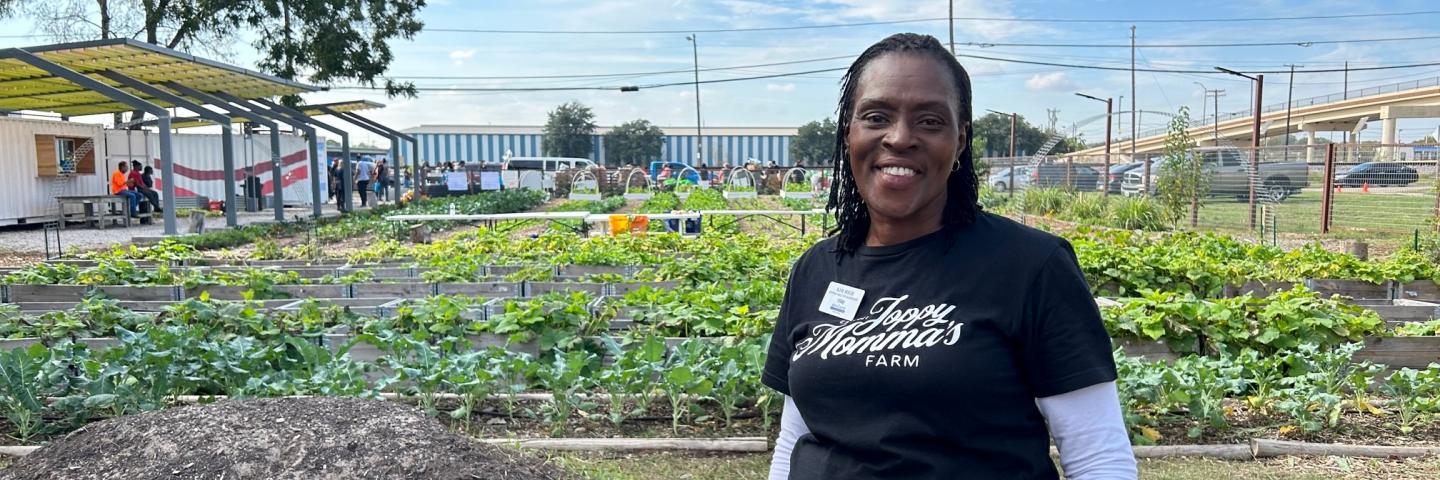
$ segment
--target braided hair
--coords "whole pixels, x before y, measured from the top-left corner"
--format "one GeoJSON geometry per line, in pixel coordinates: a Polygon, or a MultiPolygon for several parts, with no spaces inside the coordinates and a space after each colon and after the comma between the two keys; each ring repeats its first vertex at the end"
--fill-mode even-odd
{"type": "Polygon", "coordinates": [[[962,128],[967,144],[961,146],[958,155],[959,168],[952,171],[947,180],[946,204],[943,212],[942,228],[951,232],[974,221],[978,211],[978,183],[968,142],[973,134],[971,123],[972,113],[971,85],[968,73],[948,50],[933,36],[902,32],[886,38],[866,49],[852,64],[842,79],[833,159],[833,178],[826,209],[836,215],[837,223],[829,233],[838,237],[837,250],[841,253],[852,252],[864,243],[870,224],[869,211],[852,175],[847,137],[854,111],[855,94],[859,80],[870,62],[886,54],[899,53],[928,57],[948,67],[954,82],[955,90],[959,96],[958,121],[962,128]]]}

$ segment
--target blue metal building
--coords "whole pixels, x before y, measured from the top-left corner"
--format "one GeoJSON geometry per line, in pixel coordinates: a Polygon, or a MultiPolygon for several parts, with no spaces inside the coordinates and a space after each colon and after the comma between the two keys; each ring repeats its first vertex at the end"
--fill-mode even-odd
{"type": "MultiPolygon", "coordinates": [[[[507,150],[516,157],[543,156],[541,126],[422,125],[404,131],[416,137],[419,146],[418,159],[432,165],[450,161],[479,162],[501,162],[507,150]]],[[[790,141],[797,133],[797,128],[743,127],[738,128],[708,127],[703,130],[702,158],[707,166],[740,165],[750,158],[765,164],[773,161],[783,166],[793,165],[789,152],[790,141]]],[[[660,127],[665,134],[661,157],[656,160],[677,161],[694,165],[696,157],[696,136],[694,127],[660,127]]],[[[592,137],[593,152],[589,157],[598,163],[604,163],[604,135],[610,127],[599,127],[592,137]]],[[[405,158],[412,158],[409,143],[402,143],[402,153],[405,158]]]]}

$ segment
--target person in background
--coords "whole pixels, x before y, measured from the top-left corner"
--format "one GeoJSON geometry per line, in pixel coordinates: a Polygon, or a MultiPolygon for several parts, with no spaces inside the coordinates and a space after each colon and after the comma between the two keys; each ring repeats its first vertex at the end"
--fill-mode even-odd
{"type": "Polygon", "coordinates": [[[368,206],[368,195],[370,184],[373,178],[374,168],[374,163],[371,157],[367,155],[361,157],[360,161],[355,165],[355,174],[357,188],[361,201],[361,206],[364,207],[368,206]]]}
{"type": "Polygon", "coordinates": [[[156,213],[160,213],[158,193],[151,189],[145,189],[142,174],[142,164],[137,160],[131,160],[130,165],[130,170],[127,177],[127,184],[130,189],[138,193],[148,204],[151,211],[156,213]]]}
{"type": "Polygon", "coordinates": [[[339,192],[342,181],[341,177],[343,173],[339,157],[331,160],[328,170],[328,187],[329,199],[334,200],[339,206],[339,192]]]}
{"type": "Polygon", "coordinates": [[[376,164],[375,171],[376,171],[374,185],[377,202],[387,200],[388,182],[389,172],[387,167],[385,158],[380,158],[376,164]]]}
{"type": "Polygon", "coordinates": [[[122,161],[117,166],[117,171],[113,172],[110,177],[110,193],[114,195],[127,197],[128,203],[128,214],[133,217],[138,217],[138,207],[141,197],[138,193],[128,188],[128,179],[129,163],[122,161]]]}
{"type": "Polygon", "coordinates": [[[155,185],[153,175],[153,169],[149,166],[144,166],[141,178],[142,182],[140,186],[151,201],[155,212],[162,213],[164,209],[160,208],[159,192],[155,189],[155,185]]]}

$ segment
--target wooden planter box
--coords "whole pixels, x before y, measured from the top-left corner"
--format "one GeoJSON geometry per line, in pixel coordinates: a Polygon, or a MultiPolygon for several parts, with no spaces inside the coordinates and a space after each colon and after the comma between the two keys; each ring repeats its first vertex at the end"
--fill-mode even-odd
{"type": "Polygon", "coordinates": [[[405,283],[360,283],[351,285],[351,298],[422,298],[434,295],[435,291],[435,284],[425,283],[409,282],[405,283]]]}
{"type": "MultiPolygon", "coordinates": [[[[393,313],[393,309],[386,308],[395,301],[389,298],[348,298],[346,299],[325,299],[317,301],[322,307],[339,306],[355,314],[368,316],[385,317],[393,313]]],[[[278,311],[287,312],[299,311],[308,300],[295,300],[277,308],[278,311]]]]}
{"type": "Polygon", "coordinates": [[[179,300],[181,287],[172,285],[160,286],[138,286],[116,285],[93,286],[93,288],[116,300],[133,301],[170,301],[179,300]]]}
{"type": "Polygon", "coordinates": [[[1113,338],[1112,342],[1114,346],[1123,348],[1125,355],[1135,357],[1141,357],[1148,360],[1161,361],[1173,361],[1181,356],[1172,351],[1167,345],[1160,341],[1156,341],[1133,338],[1113,338]]]}
{"type": "MultiPolygon", "coordinates": [[[[555,268],[554,266],[546,265],[488,265],[481,274],[482,276],[495,277],[502,277],[514,274],[522,270],[529,269],[533,269],[537,267],[542,267],[555,268]]],[[[559,274],[557,269],[554,274],[559,274]]]]}
{"type": "Polygon", "coordinates": [[[7,301],[11,303],[34,302],[80,302],[92,287],[81,285],[22,285],[8,285],[7,301]]]}
{"type": "Polygon", "coordinates": [[[1355,280],[1319,279],[1310,279],[1305,281],[1306,286],[1323,296],[1338,295],[1358,300],[1387,299],[1392,298],[1392,282],[1377,284],[1355,280]]]}
{"type": "Polygon", "coordinates": [[[435,285],[437,295],[465,295],[492,298],[501,297],[518,296],[523,293],[523,284],[515,282],[480,282],[478,283],[440,283],[435,285]]]}
{"type": "Polygon", "coordinates": [[[623,196],[626,200],[630,200],[645,201],[651,199],[654,195],[651,193],[624,193],[623,196]]]}
{"type": "Polygon", "coordinates": [[[606,284],[602,283],[566,282],[525,282],[524,287],[524,296],[529,297],[533,297],[553,292],[565,292],[582,291],[589,292],[597,296],[603,295],[606,290],[606,284]]]}
{"type": "Polygon", "coordinates": [[[591,275],[618,274],[624,276],[632,275],[641,267],[623,265],[619,266],[601,265],[563,265],[558,267],[557,273],[561,276],[580,277],[591,275]]]}
{"type": "MultiPolygon", "coordinates": [[[[102,350],[120,344],[119,339],[112,337],[99,337],[97,338],[84,338],[78,339],[78,342],[84,344],[89,348],[93,350],[102,350]]],[[[28,348],[33,345],[42,343],[41,339],[37,338],[21,338],[19,339],[10,339],[0,340],[0,350],[10,350],[20,348],[28,348]]]]}
{"type": "Polygon", "coordinates": [[[1440,337],[1434,336],[1425,337],[1397,337],[1367,338],[1365,342],[1365,348],[1356,353],[1354,357],[1355,361],[1367,360],[1394,368],[1406,367],[1420,369],[1428,368],[1429,364],[1440,362],[1440,337]]]}
{"type": "Polygon", "coordinates": [[[635,282],[613,283],[609,284],[609,290],[606,295],[618,296],[622,296],[630,292],[646,287],[654,289],[669,290],[678,288],[681,282],[675,281],[664,281],[662,282],[635,282]]]}
{"type": "Polygon", "coordinates": [[[724,191],[721,196],[726,199],[744,199],[757,198],[758,196],[757,192],[749,191],[724,191]]]}
{"type": "Polygon", "coordinates": [[[1296,284],[1295,282],[1271,281],[1248,281],[1243,284],[1237,285],[1227,285],[1223,290],[1223,297],[1236,297],[1244,295],[1248,293],[1252,296],[1261,298],[1267,297],[1275,292],[1292,289],[1296,284]]]}
{"type": "Polygon", "coordinates": [[[350,266],[344,267],[336,271],[336,275],[346,275],[368,270],[371,274],[373,278],[411,278],[415,277],[415,269],[411,267],[387,266],[376,265],[374,266],[350,266]]]}
{"type": "MultiPolygon", "coordinates": [[[[282,298],[321,298],[330,299],[349,298],[349,285],[276,285],[270,289],[282,298]]],[[[203,285],[185,289],[185,298],[198,298],[202,292],[209,292],[210,298],[218,300],[242,300],[244,291],[251,290],[246,286],[233,286],[203,285]]]]}
{"type": "Polygon", "coordinates": [[[1437,285],[1433,280],[1423,279],[1412,282],[1400,284],[1396,287],[1396,293],[1395,298],[1400,299],[1425,301],[1436,303],[1440,303],[1440,285],[1437,285]]]}
{"type": "Polygon", "coordinates": [[[1354,303],[1376,312],[1392,327],[1400,324],[1416,322],[1425,322],[1433,319],[1440,318],[1440,306],[1434,303],[1402,299],[1393,300],[1358,300],[1354,303]]]}
{"type": "Polygon", "coordinates": [[[810,192],[796,192],[784,191],[782,190],[779,195],[782,198],[805,199],[809,199],[814,198],[814,193],[810,192]]]}

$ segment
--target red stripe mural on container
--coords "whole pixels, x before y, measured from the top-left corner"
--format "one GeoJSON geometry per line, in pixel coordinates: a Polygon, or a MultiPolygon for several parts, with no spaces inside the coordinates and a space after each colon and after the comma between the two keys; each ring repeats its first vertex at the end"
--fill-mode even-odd
{"type": "MultiPolygon", "coordinates": [[[[175,174],[191,179],[203,181],[224,180],[224,169],[210,169],[206,170],[190,168],[178,163],[174,167],[175,174]]],[[[291,154],[282,156],[281,161],[282,167],[288,167],[297,163],[306,161],[308,156],[306,151],[302,150],[291,154]]],[[[260,177],[269,177],[272,162],[266,161],[254,164],[254,170],[260,177]]],[[[235,175],[237,179],[244,179],[246,168],[236,168],[235,175]]],[[[154,162],[158,165],[158,159],[154,162]]]]}
{"type": "MultiPolygon", "coordinates": [[[[285,174],[282,179],[284,187],[287,188],[298,182],[308,180],[308,166],[302,166],[296,168],[285,174]]],[[[267,196],[273,194],[273,181],[265,181],[262,185],[262,194],[267,196]]],[[[196,196],[195,192],[178,186],[175,188],[176,196],[196,196]]],[[[164,188],[160,184],[160,180],[156,179],[156,189],[164,188]]]]}

